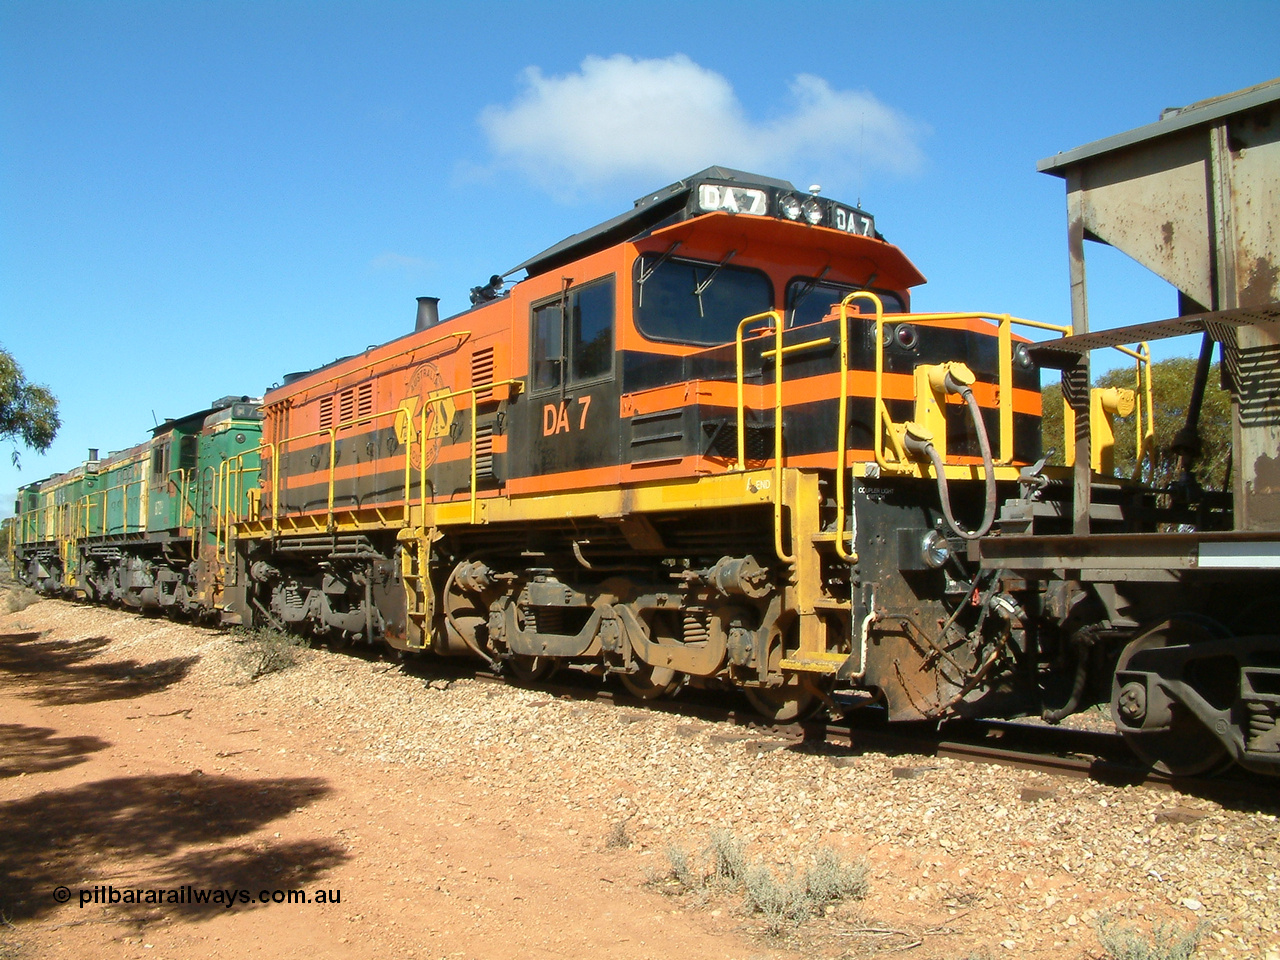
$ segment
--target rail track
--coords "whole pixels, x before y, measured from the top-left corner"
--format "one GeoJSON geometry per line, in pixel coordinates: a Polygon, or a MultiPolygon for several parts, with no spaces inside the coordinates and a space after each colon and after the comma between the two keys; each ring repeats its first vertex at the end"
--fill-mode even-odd
{"type": "MultiPolygon", "coordinates": [[[[1280,786],[1273,780],[1236,769],[1212,778],[1173,777],[1151,769],[1131,753],[1119,734],[1006,720],[956,720],[943,723],[882,723],[874,707],[861,707],[851,700],[837,705],[846,709],[842,717],[822,717],[802,723],[768,724],[745,702],[725,691],[686,690],[677,698],[644,701],[624,690],[601,685],[593,678],[562,673],[549,680],[529,683],[447,659],[397,658],[401,667],[424,680],[445,678],[508,684],[554,697],[608,702],[634,710],[682,716],[694,720],[729,723],[739,728],[735,734],[718,737],[766,752],[783,749],[822,753],[837,763],[847,763],[863,753],[879,753],[903,759],[903,765],[895,768],[895,776],[906,778],[927,772],[930,757],[1004,766],[1047,775],[1177,792],[1225,802],[1280,804],[1280,786]]],[[[345,655],[383,660],[386,650],[345,644],[339,648],[345,655]]],[[[16,583],[0,579],[0,587],[18,587],[16,583]]]]}
{"type": "Polygon", "coordinates": [[[874,707],[854,708],[841,717],[781,725],[768,724],[744,704],[717,692],[689,691],[677,699],[642,700],[623,690],[607,688],[585,678],[559,677],[550,682],[524,683],[486,671],[460,670],[459,674],[482,682],[507,683],[555,697],[608,702],[635,710],[672,714],[696,720],[731,723],[741,731],[725,738],[765,752],[783,749],[820,753],[839,763],[849,763],[862,753],[879,753],[904,759],[894,770],[895,777],[908,778],[927,772],[929,758],[944,758],[1009,767],[1051,776],[1084,779],[1114,786],[1132,786],[1183,793],[1227,803],[1238,801],[1280,803],[1280,788],[1271,780],[1236,770],[1211,778],[1174,777],[1151,769],[1134,756],[1117,733],[999,720],[956,720],[938,724],[923,723],[887,724],[878,719],[874,707]]]}

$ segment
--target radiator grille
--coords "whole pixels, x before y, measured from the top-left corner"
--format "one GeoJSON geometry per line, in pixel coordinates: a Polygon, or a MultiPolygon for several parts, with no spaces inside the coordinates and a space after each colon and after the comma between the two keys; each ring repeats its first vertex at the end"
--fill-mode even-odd
{"type": "Polygon", "coordinates": [[[484,480],[490,480],[494,478],[493,460],[493,424],[477,424],[475,450],[477,479],[484,480]]]}
{"type": "MultiPolygon", "coordinates": [[[[476,350],[472,355],[471,362],[471,385],[477,388],[494,382],[495,372],[495,349],[491,346],[476,350]]],[[[484,402],[492,399],[492,390],[477,391],[476,398],[477,402],[484,402]]]]}

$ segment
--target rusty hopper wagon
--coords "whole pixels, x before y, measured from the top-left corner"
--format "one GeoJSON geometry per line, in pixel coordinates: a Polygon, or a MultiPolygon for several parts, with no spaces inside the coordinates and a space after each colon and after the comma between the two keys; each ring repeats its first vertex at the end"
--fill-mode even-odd
{"type": "Polygon", "coordinates": [[[1136,753],[1175,773],[1199,773],[1234,763],[1272,776],[1280,772],[1280,383],[1280,81],[1167,112],[1157,123],[1045,159],[1038,168],[1066,180],[1073,335],[1031,349],[1040,364],[1064,370],[1063,386],[1078,413],[1071,531],[1055,536],[1038,535],[1044,505],[1033,496],[1004,506],[1009,525],[977,547],[981,568],[1059,592],[1063,609],[1078,603],[1094,612],[1078,618],[1077,686],[1109,679],[1111,711],[1117,726],[1136,753]],[[1201,338],[1200,356],[1187,417],[1174,444],[1183,454],[1184,481],[1172,489],[1177,532],[1105,532],[1111,512],[1095,495],[1100,488],[1083,447],[1099,434],[1090,430],[1089,357],[1093,350],[1183,335],[1201,338]],[[1090,332],[1086,288],[1085,239],[1113,245],[1172,284],[1179,293],[1180,316],[1156,323],[1090,332]],[[1230,391],[1233,418],[1230,509],[1204,510],[1210,498],[1191,479],[1199,409],[1215,346],[1221,351],[1224,386],[1230,391]],[[1112,672],[1093,667],[1089,645],[1116,630],[1125,641],[1112,672]]]}

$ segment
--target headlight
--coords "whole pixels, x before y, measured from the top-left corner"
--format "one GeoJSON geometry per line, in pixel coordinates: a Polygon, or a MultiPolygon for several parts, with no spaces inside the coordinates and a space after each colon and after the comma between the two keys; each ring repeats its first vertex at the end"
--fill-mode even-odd
{"type": "Polygon", "coordinates": [[[943,567],[953,555],[950,544],[945,537],[936,531],[930,531],[924,537],[921,546],[921,556],[925,564],[929,567],[935,569],[943,567]]]}
{"type": "Polygon", "coordinates": [[[802,210],[805,218],[808,223],[812,225],[817,225],[821,223],[823,219],[823,211],[821,205],[815,200],[811,198],[803,203],[802,210]]]}
{"type": "Polygon", "coordinates": [[[779,202],[779,210],[783,217],[789,220],[795,221],[799,219],[802,212],[801,205],[797,198],[791,195],[786,195],[779,202]]]}

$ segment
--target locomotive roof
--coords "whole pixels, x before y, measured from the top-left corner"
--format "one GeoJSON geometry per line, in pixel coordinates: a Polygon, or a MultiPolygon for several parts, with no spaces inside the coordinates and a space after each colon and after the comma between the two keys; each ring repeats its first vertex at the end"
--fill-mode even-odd
{"type": "MultiPolygon", "coordinates": [[[[595,251],[632,238],[666,222],[672,222],[700,215],[707,211],[696,208],[691,199],[699,185],[706,183],[728,183],[747,188],[763,188],[775,197],[791,194],[807,197],[808,193],[798,190],[791,182],[720,166],[712,166],[636,200],[632,209],[586,230],[566,238],[505,272],[502,276],[509,276],[523,269],[530,276],[540,274],[595,251]]],[[[873,232],[871,218],[858,211],[873,232]]]]}
{"type": "Polygon", "coordinates": [[[260,398],[252,398],[246,395],[240,396],[229,395],[216,400],[208,407],[177,418],[167,418],[151,430],[153,438],[170,433],[173,429],[196,430],[206,425],[206,420],[217,414],[224,414],[222,418],[256,419],[255,413],[261,402],[260,398]]]}

